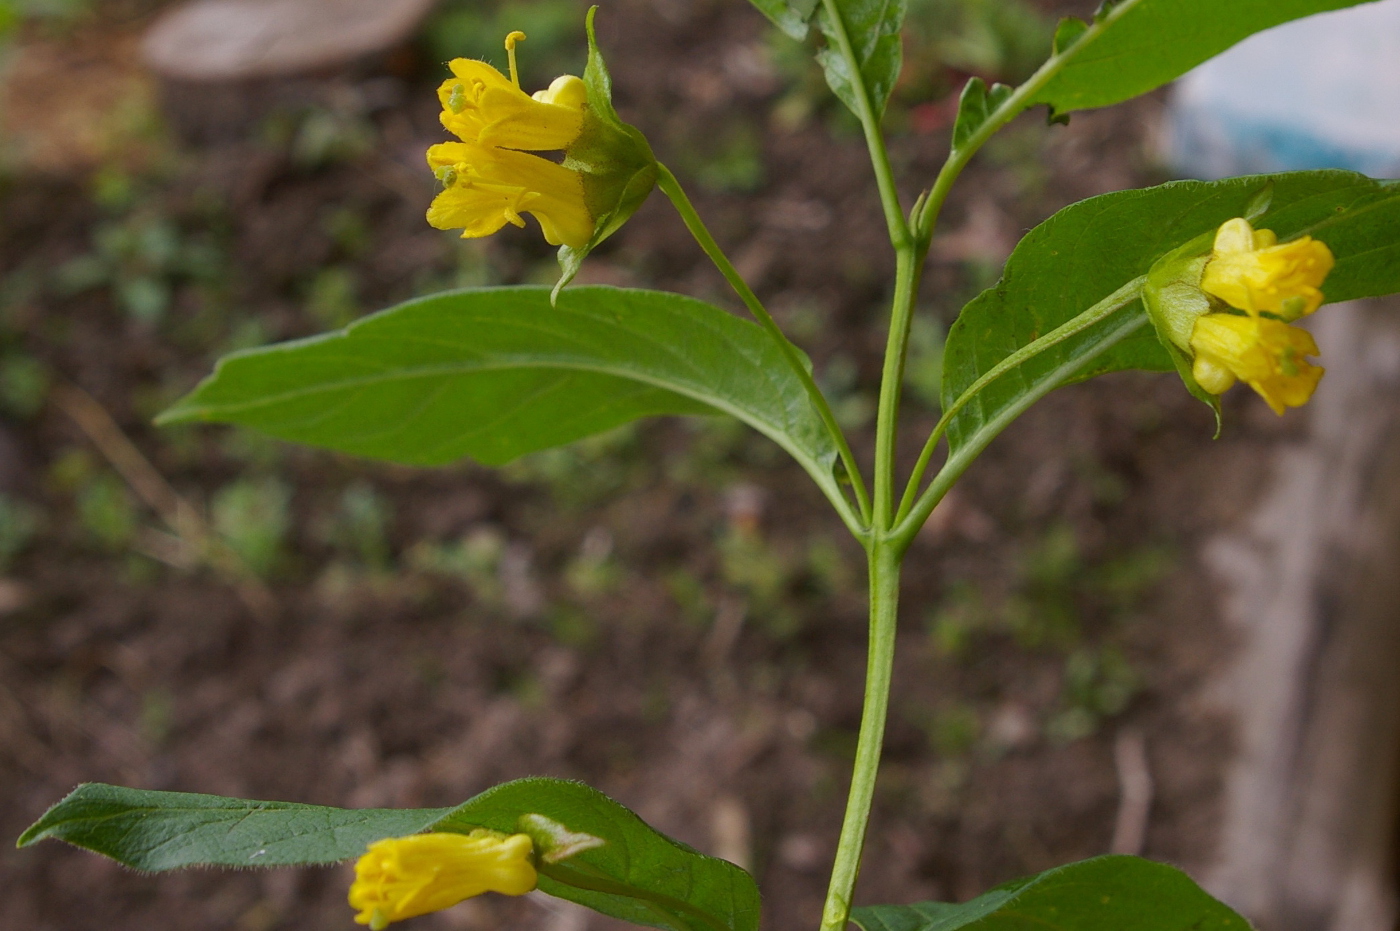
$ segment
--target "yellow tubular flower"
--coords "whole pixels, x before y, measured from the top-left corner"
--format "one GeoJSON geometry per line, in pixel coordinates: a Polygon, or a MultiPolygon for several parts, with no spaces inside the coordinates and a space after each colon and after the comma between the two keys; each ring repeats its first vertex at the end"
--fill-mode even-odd
{"type": "Polygon", "coordinates": [[[538,878],[532,861],[533,845],[527,834],[506,835],[480,829],[468,835],[453,833],[430,833],[374,842],[356,863],[356,878],[349,891],[349,905],[358,911],[354,921],[380,931],[390,923],[450,907],[466,899],[489,891],[518,896],[534,890],[538,878]]]}
{"type": "Polygon", "coordinates": [[[1254,230],[1246,219],[1237,218],[1226,222],[1218,230],[1211,259],[1205,268],[1200,288],[1232,306],[1254,314],[1262,311],[1277,314],[1290,321],[1314,312],[1324,300],[1319,288],[1335,264],[1332,253],[1326,245],[1307,236],[1280,245],[1271,230],[1254,230]]]}
{"type": "Polygon", "coordinates": [[[1281,416],[1288,407],[1302,406],[1309,399],[1325,370],[1306,361],[1305,356],[1318,355],[1318,349],[1311,335],[1303,329],[1264,317],[1215,313],[1201,316],[1196,321],[1190,342],[1195,355],[1191,373],[1205,391],[1218,395],[1229,389],[1238,379],[1246,382],[1281,416]]]}
{"type": "Polygon", "coordinates": [[[579,78],[567,75],[555,80],[549,90],[530,96],[492,66],[483,62],[460,58],[449,62],[453,76],[440,86],[438,94],[443,110],[440,118],[444,127],[465,142],[530,151],[566,150],[578,137],[583,127],[584,86],[579,78]]]}
{"type": "Polygon", "coordinates": [[[584,246],[594,234],[594,219],[586,204],[581,173],[529,153],[465,143],[441,143],[428,148],[427,162],[444,185],[427,212],[428,223],[438,229],[463,229],[463,239],[493,235],[507,223],[524,227],[523,212],[535,215],[548,242],[554,245],[584,246]]]}

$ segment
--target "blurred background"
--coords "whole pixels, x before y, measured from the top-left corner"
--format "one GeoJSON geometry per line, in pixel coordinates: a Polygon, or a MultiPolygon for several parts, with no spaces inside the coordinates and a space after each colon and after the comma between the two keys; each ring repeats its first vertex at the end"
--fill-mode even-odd
{"type": "MultiPolygon", "coordinates": [[[[506,779],[538,773],[589,781],[676,838],[752,869],[766,897],[766,930],[815,926],[854,748],[864,661],[864,571],[859,549],[776,445],[724,418],[650,420],[491,471],[468,464],[425,471],[351,459],[224,428],[153,429],[149,421],[232,350],[320,332],[410,297],[450,287],[554,282],[555,257],[533,228],[468,242],[424,224],[434,185],[422,152],[443,137],[433,90],[457,55],[504,63],[501,37],[517,28],[526,89],[583,67],[582,0],[0,0],[0,798],[0,839],[12,838],[81,780],[345,806],[448,806],[506,779]]],[[[1227,396],[1224,434],[1173,377],[1123,373],[1055,393],[1001,437],[935,513],[909,557],[888,748],[858,903],[963,900],[1009,878],[1113,850],[1176,862],[1268,929],[1393,929],[1399,516],[1400,333],[1382,305],[1324,309],[1315,328],[1330,372],[1312,406],[1279,419],[1243,390],[1227,396]]],[[[892,261],[858,125],[827,90],[812,57],[740,0],[608,0],[597,20],[621,110],[679,175],[722,244],[815,364],[857,446],[869,446],[892,261]]],[[[1168,90],[1052,128],[1032,112],[991,141],[953,196],[927,272],[907,377],[905,460],[937,419],[943,333],[963,303],[990,284],[1021,233],[1060,207],[1092,195],[1182,177],[1311,166],[1295,137],[1359,94],[1363,142],[1323,126],[1322,163],[1394,174],[1399,93],[1349,36],[1400,37],[1392,0],[1324,56],[1313,30],[1253,59],[1341,72],[1314,106],[1271,107],[1262,68],[1191,75],[1175,104],[1168,90]],[[1292,145],[1260,145],[1239,108],[1293,129],[1292,145]]],[[[49,931],[349,929],[348,868],[144,876],[55,843],[18,851],[0,842],[0,905],[7,927],[49,931]]],[[[966,77],[1018,82],[1044,60],[1057,16],[1092,14],[1095,0],[910,0],[904,71],[886,117],[907,203],[937,172],[966,77]]],[[[581,281],[672,289],[739,308],[662,198],[656,197],[585,265],[581,281]]],[[[416,922],[425,929],[601,930],[615,924],[554,899],[485,897],[416,922]]]]}

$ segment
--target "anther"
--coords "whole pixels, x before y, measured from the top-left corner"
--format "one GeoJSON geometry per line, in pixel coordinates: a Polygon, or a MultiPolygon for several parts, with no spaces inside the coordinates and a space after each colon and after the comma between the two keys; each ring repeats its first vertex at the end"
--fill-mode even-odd
{"type": "Polygon", "coordinates": [[[504,44],[508,57],[509,70],[512,83],[519,89],[520,84],[515,53],[515,48],[517,43],[527,38],[525,33],[517,30],[509,33],[504,40],[504,44]]]}

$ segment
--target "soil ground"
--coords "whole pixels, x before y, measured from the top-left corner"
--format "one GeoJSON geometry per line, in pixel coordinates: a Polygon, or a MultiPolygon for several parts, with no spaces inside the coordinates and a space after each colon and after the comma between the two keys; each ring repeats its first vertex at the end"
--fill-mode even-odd
{"type": "MultiPolygon", "coordinates": [[[[282,445],[225,429],[154,430],[149,420],[232,348],[318,332],[365,312],[440,286],[550,280],[553,259],[533,228],[465,244],[422,223],[432,189],[420,153],[438,139],[431,52],[402,53],[335,75],[227,89],[158,86],[133,67],[134,42],[151,6],[110,4],[59,33],[21,32],[7,115],[15,139],[30,142],[0,187],[4,418],[0,431],[6,570],[0,593],[0,837],[11,838],[82,780],[344,806],[449,805],[511,777],[543,774],[587,780],[686,843],[751,865],[765,895],[767,929],[812,927],[818,916],[858,722],[864,646],[861,556],[802,475],[772,444],[722,420],[652,421],[493,471],[470,465],[418,471],[282,445]],[[261,576],[276,606],[260,613],[217,571],[185,566],[159,519],[124,484],[61,403],[71,384],[92,394],[180,495],[203,506],[261,576]]],[[[909,558],[889,740],[859,903],[967,899],[1008,878],[1107,851],[1121,795],[1113,748],[1124,732],[1144,734],[1155,792],[1143,853],[1198,870],[1210,860],[1231,731],[1203,691],[1230,646],[1195,558],[1199,541],[1246,506],[1259,450],[1293,429],[1250,398],[1231,398],[1225,438],[1212,443],[1210,415],[1169,377],[1121,374],[1055,393],[999,439],[931,521],[909,558]]],[[[599,16],[622,111],[676,168],[721,242],[813,358],[859,445],[868,448],[890,258],[860,137],[804,69],[785,64],[763,20],[739,0],[618,0],[599,16]]],[[[350,928],[346,869],[140,876],[87,853],[49,842],[20,852],[0,845],[0,900],[7,927],[72,930],[350,928]]],[[[923,316],[945,322],[988,281],[1021,231],[1080,197],[1163,180],[1150,155],[1159,98],[1050,126],[1028,115],[973,166],[951,202],[924,288],[923,316]]],[[[589,281],[671,288],[738,308],[659,195],[584,270],[589,281]]],[[[947,143],[947,98],[906,86],[892,116],[895,161],[910,197],[933,177],[947,143]]],[[[486,897],[418,922],[422,928],[600,928],[607,923],[545,900],[486,897]]],[[[906,463],[937,416],[915,386],[905,417],[906,463]]],[[[911,381],[937,364],[937,328],[927,327],[911,381]]]]}

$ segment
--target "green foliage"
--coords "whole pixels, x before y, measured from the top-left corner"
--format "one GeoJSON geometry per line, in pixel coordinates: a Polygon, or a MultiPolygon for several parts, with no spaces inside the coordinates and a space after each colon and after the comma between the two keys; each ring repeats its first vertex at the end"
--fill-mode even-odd
{"type": "Polygon", "coordinates": [[[1048,104],[1056,114],[1109,105],[1135,97],[1167,83],[1252,34],[1289,21],[1317,13],[1349,7],[1374,0],[1231,0],[1227,4],[1211,0],[1123,0],[1103,4],[1092,25],[1062,23],[1056,35],[1056,48],[1066,56],[1057,73],[1027,101],[1027,105],[1048,104]]]}
{"type": "Polygon", "coordinates": [[[701,136],[679,152],[680,164],[702,187],[714,191],[752,192],[762,185],[764,178],[762,140],[756,129],[746,122],[735,120],[730,128],[717,136],[701,136]]]}
{"type": "Polygon", "coordinates": [[[348,810],[283,802],[251,801],[188,793],[148,791],[101,784],[83,784],[54,806],[18,838],[20,848],[46,838],[58,839],[109,857],[135,869],[161,871],[190,866],[275,866],[340,862],[360,855],[370,841],[420,832],[448,813],[452,809],[398,810],[348,810]]]}
{"type": "Polygon", "coordinates": [[[607,841],[559,863],[541,866],[541,890],[636,924],[685,931],[757,931],[759,915],[759,894],[751,877],[737,866],[699,853],[656,832],[629,810],[583,784],[534,777],[496,786],[459,807],[433,826],[435,830],[469,831],[479,826],[501,831],[520,831],[521,813],[540,812],[574,832],[592,835],[607,841]]]}
{"type": "Polygon", "coordinates": [[[685,931],[757,931],[759,895],[751,876],[731,863],[705,856],[654,831],[634,814],[586,785],[535,777],[499,785],[455,808],[408,810],[350,810],[282,802],[251,801],[196,794],[139,790],[100,784],[84,784],[48,811],[17,840],[20,847],[51,837],[97,852],[137,869],[159,871],[192,866],[264,867],[338,862],[358,856],[375,840],[429,830],[468,833],[477,828],[532,835],[540,854],[541,890],[642,925],[685,931]],[[583,851],[556,858],[563,832],[586,836],[583,851]]]}
{"type": "Polygon", "coordinates": [[[800,41],[808,36],[808,22],[815,12],[821,0],[751,0],[754,6],[772,21],[776,26],[790,37],[800,41]]]}
{"type": "Polygon", "coordinates": [[[1062,699],[1065,706],[1050,719],[1045,732],[1054,741],[1066,743],[1091,735],[1097,731],[1102,719],[1114,717],[1124,711],[1141,686],[1141,678],[1119,650],[1110,646],[1097,650],[1083,648],[1071,653],[1065,660],[1062,699]]]}
{"type": "Polygon", "coordinates": [[[696,300],[668,293],[598,287],[571,288],[551,307],[548,289],[526,287],[462,291],[416,300],[364,319],[339,333],[233,355],[222,360],[214,375],[160,418],[163,423],[218,421],[254,427],[281,438],[412,464],[443,464],[465,456],[497,465],[530,451],[566,443],[646,415],[726,412],[745,421],[791,452],[823,487],[833,487],[831,442],[801,386],[760,328],[696,300]]]}
{"type": "Polygon", "coordinates": [[[943,374],[943,357],[945,345],[945,330],[941,323],[930,315],[926,314],[914,319],[911,324],[908,355],[905,368],[905,383],[917,399],[935,411],[940,405],[940,392],[943,374]]]}
{"type": "MultiPolygon", "coordinates": [[[[1038,8],[1024,0],[911,0],[905,33],[906,39],[916,46],[926,44],[941,63],[964,72],[1011,82],[1025,80],[1049,56],[1053,27],[1038,8]]],[[[907,56],[912,60],[916,53],[910,49],[907,56]]]]}
{"type": "Polygon", "coordinates": [[[1020,578],[1017,590],[1006,606],[1005,620],[1020,646],[1029,649],[1051,646],[1062,648],[1073,646],[1081,635],[1080,612],[1075,598],[1085,573],[1079,546],[1073,528],[1066,523],[1051,528],[1027,553],[1020,568],[1020,578]]]}
{"type": "Polygon", "coordinates": [[[37,508],[23,501],[17,500],[8,494],[0,493],[0,572],[9,571],[14,560],[29,544],[39,529],[41,517],[37,508]]]}
{"type": "Polygon", "coordinates": [[[341,495],[339,506],[331,532],[331,543],[354,554],[363,565],[376,570],[387,570],[391,562],[391,553],[387,532],[392,517],[391,506],[367,481],[357,481],[348,486],[341,495]]]}
{"type": "Polygon", "coordinates": [[[220,489],[213,499],[211,508],[214,528],[230,547],[254,573],[264,577],[271,575],[277,568],[283,556],[283,544],[291,522],[290,508],[291,490],[285,483],[273,477],[239,479],[220,489]]]}
{"type": "Polygon", "coordinates": [[[0,358],[0,405],[7,411],[23,418],[31,417],[41,408],[48,395],[51,379],[51,373],[45,364],[32,356],[19,351],[11,351],[0,358]]]}
{"type": "Polygon", "coordinates": [[[169,309],[176,287],[185,283],[208,285],[218,283],[223,273],[223,259],[216,249],[202,237],[185,234],[174,220],[151,209],[140,209],[124,217],[101,222],[94,227],[91,251],[58,267],[54,274],[54,285],[60,295],[71,295],[97,288],[108,288],[119,306],[134,320],[149,325],[159,322],[169,309]]]}
{"type": "Polygon", "coordinates": [[[853,113],[860,117],[868,103],[876,117],[882,113],[900,73],[902,62],[902,44],[901,31],[906,9],[905,0],[831,0],[830,9],[835,11],[834,18],[825,3],[818,9],[817,22],[828,44],[817,56],[831,88],[853,113]],[[843,39],[849,41],[858,73],[842,51],[843,39]]]}
{"type": "Polygon", "coordinates": [[[83,483],[78,493],[77,508],[79,519],[90,540],[100,548],[109,551],[119,551],[127,546],[137,529],[137,517],[136,510],[124,483],[117,477],[109,473],[99,473],[83,483]]]}
{"type": "MultiPolygon", "coordinates": [[[[1032,230],[1016,247],[999,282],[968,305],[950,331],[945,353],[943,395],[945,410],[981,375],[1018,349],[1059,326],[1149,270],[1158,257],[1240,215],[1259,190],[1272,183],[1274,200],[1255,225],[1274,230],[1282,240],[1308,233],[1328,244],[1338,261],[1324,288],[1332,302],[1400,291],[1400,245],[1393,237],[1400,220],[1400,184],[1374,180],[1345,171],[1309,171],[1208,182],[1182,181],[1147,189],[1102,195],[1065,208],[1032,230]]],[[[1170,372],[1174,365],[1147,322],[1141,302],[1134,299],[1129,306],[993,381],[949,422],[948,437],[953,452],[978,450],[1020,410],[1056,386],[1105,372],[1131,368],[1170,372]]]]}
{"type": "Polygon", "coordinates": [[[474,597],[484,605],[498,605],[503,596],[499,573],[499,565],[506,546],[506,539],[499,529],[489,525],[475,527],[460,539],[444,543],[423,541],[410,548],[406,554],[407,563],[414,570],[458,579],[469,586],[474,597]]]}
{"type": "Polygon", "coordinates": [[[928,732],[931,743],[940,756],[951,758],[959,758],[966,755],[975,745],[981,733],[981,721],[975,708],[968,704],[960,702],[953,702],[938,709],[928,722],[928,732]]]}
{"type": "Polygon", "coordinates": [[[959,107],[953,131],[952,148],[958,151],[966,146],[976,131],[985,124],[993,112],[1011,96],[1013,89],[1001,84],[993,84],[989,89],[981,78],[973,77],[965,86],[959,101],[959,107]]]}
{"type": "Polygon", "coordinates": [[[0,0],[0,41],[4,40],[11,31],[26,22],[33,22],[49,28],[61,29],[72,25],[89,13],[94,4],[94,0],[0,0]]]}
{"type": "Polygon", "coordinates": [[[323,326],[330,328],[341,328],[353,321],[360,314],[357,294],[358,288],[357,277],[352,267],[340,265],[320,269],[312,278],[308,289],[307,308],[314,319],[323,326]]]}
{"type": "Polygon", "coordinates": [[[851,920],[865,931],[1125,931],[1249,931],[1249,924],[1232,910],[1208,895],[1181,871],[1166,865],[1128,856],[1104,856],[1052,869],[1031,877],[1007,883],[962,905],[932,902],[903,906],[874,906],[852,909],[851,920]]]}

